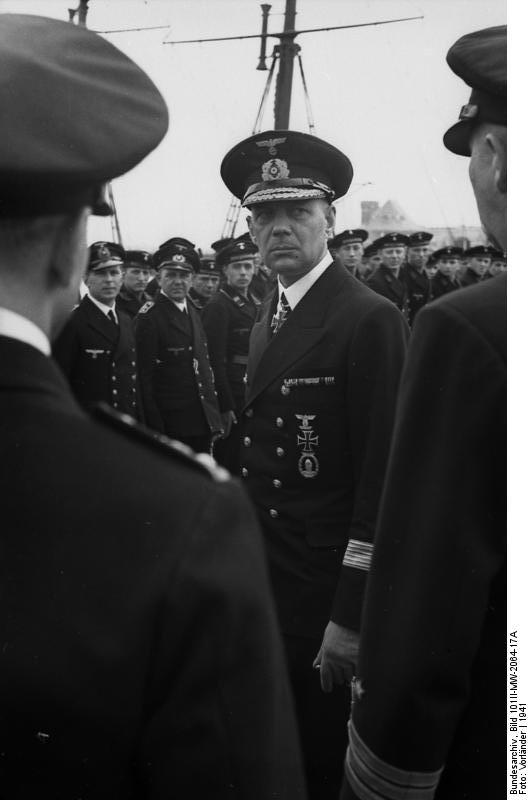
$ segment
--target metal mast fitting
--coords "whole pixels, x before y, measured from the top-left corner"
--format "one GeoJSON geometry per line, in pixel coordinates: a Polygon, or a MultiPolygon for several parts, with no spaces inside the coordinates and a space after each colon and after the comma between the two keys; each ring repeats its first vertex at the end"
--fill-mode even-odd
{"type": "Polygon", "coordinates": [[[89,0],[80,0],[78,7],[75,9],[68,9],[69,17],[69,21],[82,27],[86,27],[86,21],[88,10],[88,6],[89,0]],[[77,23],[74,22],[77,17],[77,23]]]}
{"type": "Polygon", "coordinates": [[[261,4],[262,14],[262,23],[261,46],[259,61],[256,69],[258,70],[267,71],[266,60],[266,43],[268,28],[268,17],[270,12],[271,6],[270,4],[261,4]]]}

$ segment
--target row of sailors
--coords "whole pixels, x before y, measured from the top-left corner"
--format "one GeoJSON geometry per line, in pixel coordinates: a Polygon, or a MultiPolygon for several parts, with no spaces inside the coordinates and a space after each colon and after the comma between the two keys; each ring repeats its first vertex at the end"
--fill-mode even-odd
{"type": "MultiPolygon", "coordinates": [[[[199,451],[209,451],[213,441],[216,460],[235,471],[238,444],[230,433],[243,407],[250,334],[263,299],[273,287],[276,279],[262,262],[248,233],[235,239],[222,239],[212,244],[215,256],[201,256],[191,241],[176,236],[163,243],[152,257],[147,251],[125,251],[118,243],[97,242],[90,246],[85,294],[53,347],[55,356],[79,401],[87,407],[101,400],[143,422],[156,431],[182,441],[199,451]]],[[[343,231],[328,242],[332,254],[356,277],[397,305],[411,324],[420,308],[431,300],[457,288],[475,283],[506,268],[504,254],[481,244],[465,251],[454,246],[431,251],[432,234],[420,231],[408,236],[392,232],[365,246],[368,232],[359,229],[343,231]]]]}

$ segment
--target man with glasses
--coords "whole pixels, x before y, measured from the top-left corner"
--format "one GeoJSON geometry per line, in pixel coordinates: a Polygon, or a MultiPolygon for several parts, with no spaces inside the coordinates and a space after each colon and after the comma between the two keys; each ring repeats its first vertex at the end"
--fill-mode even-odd
{"type": "Polygon", "coordinates": [[[90,246],[88,267],[85,279],[88,292],[73,312],[53,347],[53,355],[67,378],[76,397],[83,406],[89,407],[98,402],[104,401],[117,410],[136,418],[142,418],[136,382],[136,351],[131,318],[116,307],[116,300],[122,285],[122,275],[124,252],[121,246],[111,242],[96,242],[90,246]]]}

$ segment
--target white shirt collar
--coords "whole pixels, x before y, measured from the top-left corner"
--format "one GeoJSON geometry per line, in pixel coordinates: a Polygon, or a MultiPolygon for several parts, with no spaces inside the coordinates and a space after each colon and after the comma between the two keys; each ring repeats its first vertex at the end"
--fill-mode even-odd
{"type": "Polygon", "coordinates": [[[283,286],[278,275],[278,285],[279,297],[284,294],[292,311],[313,285],[330,265],[334,261],[328,249],[319,263],[314,267],[310,271],[288,287],[283,286]]]}
{"type": "Polygon", "coordinates": [[[179,308],[180,312],[181,311],[187,312],[187,304],[186,299],[180,302],[174,301],[163,291],[160,292],[175,305],[179,308]]]}
{"type": "Polygon", "coordinates": [[[46,356],[51,355],[51,349],[49,340],[45,333],[33,322],[25,317],[15,312],[5,308],[0,308],[0,335],[12,338],[34,347],[46,356]]]}
{"type": "Polygon", "coordinates": [[[108,311],[112,310],[117,320],[117,315],[116,311],[115,302],[110,306],[102,303],[97,300],[92,296],[90,292],[88,292],[88,297],[105,316],[108,316],[108,311]]]}

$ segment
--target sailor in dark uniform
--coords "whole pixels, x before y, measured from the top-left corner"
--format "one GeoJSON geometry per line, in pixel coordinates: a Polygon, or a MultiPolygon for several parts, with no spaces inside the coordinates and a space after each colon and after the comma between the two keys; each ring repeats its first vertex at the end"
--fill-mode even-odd
{"type": "Polygon", "coordinates": [[[328,232],[334,228],[335,210],[331,199],[345,195],[353,178],[350,159],[330,144],[306,133],[277,130],[258,134],[236,145],[224,158],[220,172],[228,188],[251,211],[250,232],[265,262],[278,276],[274,293],[266,300],[250,337],[247,399],[239,422],[241,475],[259,513],[269,559],[271,579],[283,633],[300,726],[311,798],[332,798],[339,790],[343,765],[344,724],[349,708],[348,685],[354,670],[363,587],[368,574],[374,525],[392,428],[394,408],[407,339],[407,324],[393,304],[363,286],[341,264],[334,262],[327,248],[328,232]]]}
{"type": "Polygon", "coordinates": [[[378,269],[382,261],[378,244],[378,239],[364,247],[364,254],[360,268],[359,266],[357,277],[366,284],[369,279],[378,269]]]}
{"type": "Polygon", "coordinates": [[[466,269],[460,280],[462,287],[470,286],[480,282],[486,275],[490,266],[494,248],[487,245],[477,245],[469,248],[465,251],[466,265],[466,269]]]}
{"type": "Polygon", "coordinates": [[[429,256],[425,266],[425,272],[429,279],[431,284],[433,279],[437,273],[438,269],[438,264],[437,259],[432,252],[429,256]]]}
{"type": "Polygon", "coordinates": [[[138,357],[138,372],[146,423],[152,428],[187,444],[199,452],[209,452],[212,439],[222,431],[222,427],[205,334],[197,309],[187,299],[193,276],[200,266],[198,253],[193,249],[174,241],[161,247],[153,256],[153,262],[159,272],[160,293],[156,301],[148,303],[142,308],[135,321],[138,357]]]}
{"type": "Polygon", "coordinates": [[[0,791],[2,798],[72,800],[173,800],[177,797],[252,800],[304,800],[303,780],[289,692],[258,525],[242,490],[207,456],[197,457],[185,446],[156,437],[131,418],[105,406],[90,415],[79,405],[50,354],[50,340],[60,330],[72,308],[87,262],[86,229],[90,213],[110,213],[104,198],[104,183],[128,171],[155,147],[168,128],[168,112],[161,95],[145,73],[104,38],[77,25],[36,16],[1,13],[0,18],[0,108],[6,110],[0,128],[0,461],[1,548],[0,791]]]}
{"type": "Polygon", "coordinates": [[[431,293],[430,281],[425,269],[431,250],[429,245],[434,235],[424,230],[410,234],[407,255],[407,260],[402,269],[402,278],[407,288],[409,308],[409,320],[411,326],[419,310],[429,301],[431,293]]]}
{"type": "Polygon", "coordinates": [[[124,252],[123,275],[123,282],[119,293],[116,299],[116,303],[118,310],[126,314],[133,320],[142,306],[153,298],[145,291],[151,277],[152,261],[151,253],[141,250],[133,250],[124,252]]]}
{"type": "Polygon", "coordinates": [[[493,277],[506,271],[507,269],[507,261],[505,253],[498,249],[494,249],[491,255],[491,263],[486,277],[493,277]]]}
{"type": "Polygon", "coordinates": [[[367,282],[368,287],[393,302],[403,314],[406,320],[409,321],[410,315],[409,295],[407,286],[403,278],[402,270],[406,255],[406,250],[409,240],[408,236],[400,233],[389,233],[374,242],[373,245],[378,247],[381,258],[381,263],[378,269],[367,282]]]}
{"type": "Polygon", "coordinates": [[[141,403],[137,386],[136,348],[132,323],[128,315],[118,310],[116,300],[121,284],[124,252],[120,245],[109,242],[98,242],[91,245],[85,281],[89,291],[71,314],[64,328],[53,345],[53,355],[69,382],[75,396],[82,405],[88,408],[99,402],[106,402],[114,408],[133,417],[141,419],[141,403]]]}
{"type": "Polygon", "coordinates": [[[236,430],[231,427],[236,425],[244,404],[246,386],[245,382],[247,367],[250,334],[256,319],[260,303],[251,293],[250,287],[254,271],[254,255],[257,249],[251,241],[241,239],[230,244],[218,253],[216,260],[218,268],[223,270],[226,283],[204,308],[202,320],[208,341],[208,345],[224,430],[224,437],[216,441],[214,452],[216,459],[233,472],[239,471],[238,459],[239,437],[236,430]]]}
{"type": "MultiPolygon", "coordinates": [[[[507,589],[506,478],[506,275],[501,275],[472,287],[450,293],[419,312],[412,336],[400,394],[391,453],[376,534],[372,569],[364,606],[361,647],[353,703],[343,800],[489,800],[506,797],[506,611],[507,589]]],[[[444,143],[454,154],[470,156],[469,171],[483,227],[502,250],[507,240],[507,46],[506,25],[462,36],[447,53],[448,65],[472,87],[470,101],[461,109],[460,120],[445,133],[444,143]]],[[[525,730],[511,733],[513,742],[524,742],[525,730]]]]}
{"type": "Polygon", "coordinates": [[[199,262],[199,266],[197,271],[194,275],[192,285],[188,293],[188,297],[194,305],[197,310],[202,311],[206,305],[216,293],[219,287],[220,277],[220,273],[217,265],[214,259],[208,258],[201,258],[199,262]]]}
{"type": "Polygon", "coordinates": [[[444,295],[461,287],[458,276],[462,257],[464,252],[461,247],[449,246],[435,250],[431,257],[435,262],[437,266],[437,271],[431,282],[431,299],[435,299],[444,295]]]}
{"type": "Polygon", "coordinates": [[[329,248],[335,255],[335,259],[339,261],[354,277],[359,277],[359,271],[363,256],[364,250],[364,243],[368,237],[368,232],[363,229],[346,229],[334,237],[329,243],[329,248]]]}

